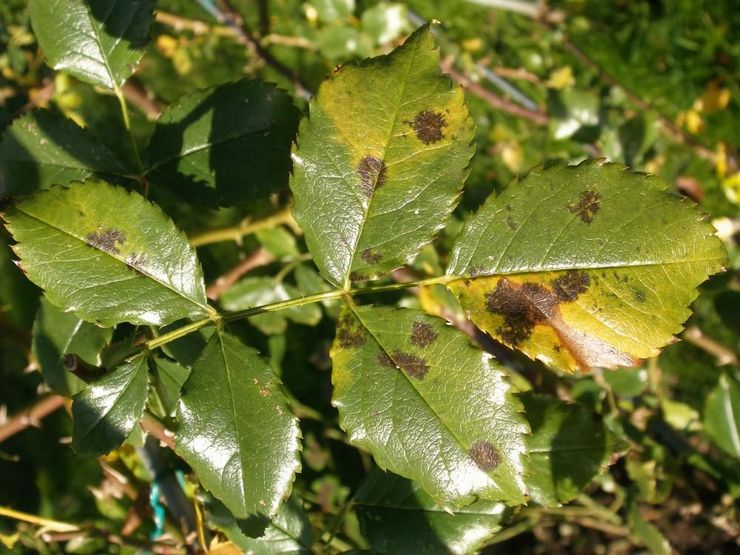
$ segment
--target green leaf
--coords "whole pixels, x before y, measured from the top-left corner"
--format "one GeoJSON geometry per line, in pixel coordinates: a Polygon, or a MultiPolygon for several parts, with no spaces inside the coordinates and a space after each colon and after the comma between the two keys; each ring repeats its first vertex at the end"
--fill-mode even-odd
{"type": "Polygon", "coordinates": [[[63,362],[64,355],[74,354],[87,363],[96,366],[101,366],[101,351],[111,341],[113,328],[102,328],[79,319],[74,314],[66,313],[43,298],[33,327],[33,353],[38,362],[45,381],[53,391],[68,396],[75,394],[85,388],[85,383],[65,368],[63,362]]]}
{"type": "Polygon", "coordinates": [[[136,425],[142,418],[148,391],[148,374],[147,359],[142,356],[133,361],[120,366],[75,396],[73,400],[72,411],[74,428],[72,446],[80,455],[93,455],[97,456],[105,454],[122,444],[131,433],[136,425]]]}
{"type": "Polygon", "coordinates": [[[606,427],[599,421],[595,420],[594,413],[579,404],[567,404],[548,396],[527,393],[520,396],[525,408],[525,413],[532,429],[532,435],[528,439],[529,462],[526,482],[532,500],[544,506],[555,506],[573,500],[597,474],[605,468],[610,456],[609,442],[606,427]]]}
{"type": "Polygon", "coordinates": [[[414,480],[443,508],[459,508],[475,498],[522,503],[525,499],[524,475],[525,441],[528,427],[504,370],[494,363],[489,355],[473,347],[466,336],[438,319],[413,310],[366,306],[357,308],[345,306],[340,314],[336,338],[331,351],[333,362],[334,404],[339,408],[340,424],[354,444],[371,451],[380,467],[414,480]]]}
{"type": "Polygon", "coordinates": [[[408,15],[408,10],[406,6],[400,3],[381,2],[364,11],[361,18],[363,31],[372,37],[377,44],[386,44],[395,40],[405,32],[409,31],[411,26],[408,15]]]}
{"type": "Polygon", "coordinates": [[[628,522],[633,536],[637,539],[639,544],[643,545],[654,555],[670,555],[674,552],[669,542],[658,528],[645,519],[641,514],[636,504],[634,502],[629,511],[628,518],[628,522]]]}
{"type": "Polygon", "coordinates": [[[52,303],[84,319],[110,326],[123,322],[138,324],[162,325],[180,318],[202,318],[214,312],[207,304],[201,269],[194,251],[183,234],[160,209],[136,193],[103,182],[89,181],[42,191],[10,208],[4,215],[9,230],[17,242],[14,248],[29,279],[44,289],[47,297],[52,303]]]}
{"type": "Polygon", "coordinates": [[[294,167],[291,185],[294,195],[293,215],[305,232],[307,244],[323,276],[336,285],[347,286],[351,280],[370,279],[401,266],[434,237],[456,205],[473,151],[474,125],[468,114],[462,90],[440,75],[438,68],[439,58],[429,27],[425,26],[413,34],[404,45],[388,55],[344,66],[322,85],[310,106],[310,117],[302,121],[293,155],[294,167]]]}
{"type": "Polygon", "coordinates": [[[465,554],[474,553],[501,529],[501,523],[506,515],[506,505],[490,501],[477,501],[452,514],[438,507],[433,499],[423,492],[418,484],[402,477],[375,469],[362,482],[354,498],[354,503],[363,533],[373,547],[374,552],[386,555],[403,555],[415,553],[429,555],[465,554]]]}
{"type": "Polygon", "coordinates": [[[720,378],[719,382],[706,399],[704,415],[704,426],[707,433],[718,446],[731,455],[740,458],[740,385],[724,373],[720,378]]]}
{"type": "MultiPolygon", "coordinates": [[[[299,297],[301,293],[293,286],[280,282],[275,282],[272,277],[249,277],[240,281],[226,291],[221,297],[221,303],[224,309],[231,311],[238,311],[299,297]]],[[[270,312],[250,317],[249,321],[266,334],[284,333],[287,324],[286,318],[296,323],[314,326],[321,320],[322,314],[320,307],[315,304],[308,304],[300,306],[292,307],[279,312],[270,312]]]]}
{"type": "Polygon", "coordinates": [[[129,173],[112,152],[87,130],[58,113],[45,110],[37,110],[18,119],[6,130],[0,143],[0,173],[3,177],[6,192],[13,195],[25,195],[54,184],[65,184],[75,180],[83,180],[93,176],[101,177],[122,176],[129,173]]]}
{"type": "Polygon", "coordinates": [[[278,379],[256,351],[228,333],[214,333],[184,387],[178,411],[179,426],[176,436],[176,452],[193,468],[204,487],[209,490],[239,519],[258,514],[273,515],[290,489],[295,473],[299,467],[299,431],[296,418],[290,413],[278,379]]]}
{"type": "Polygon", "coordinates": [[[55,69],[65,71],[86,82],[113,90],[118,89],[133,72],[144,52],[143,47],[153,18],[154,0],[30,0],[30,13],[34,32],[46,56],[48,64],[55,69]]]}
{"type": "Polygon", "coordinates": [[[288,95],[271,84],[245,79],[187,95],[166,110],[159,119],[149,146],[147,171],[152,181],[165,184],[178,194],[188,193],[208,202],[229,205],[248,203],[258,196],[264,196],[286,187],[288,182],[290,146],[296,132],[298,112],[288,95]]]}
{"type": "Polygon", "coordinates": [[[154,359],[154,368],[155,370],[153,382],[162,405],[164,416],[174,416],[180,397],[180,393],[183,386],[190,374],[190,369],[179,363],[163,357],[158,357],[154,359]]]}
{"type": "Polygon", "coordinates": [[[623,166],[593,162],[574,166],[556,165],[535,168],[524,180],[512,184],[500,196],[490,199],[467,224],[454,246],[448,271],[450,288],[477,325],[501,341],[551,365],[567,371],[597,367],[636,366],[641,358],[651,357],[671,341],[691,312],[687,307],[697,295],[696,287],[711,274],[721,270],[726,258],[721,244],[688,200],[666,191],[667,185],[659,178],[626,172],[623,166]]]}
{"type": "Polygon", "coordinates": [[[312,539],[311,525],[299,498],[294,495],[281,505],[277,513],[267,526],[263,535],[258,538],[250,537],[244,530],[243,521],[236,520],[221,504],[209,503],[207,506],[209,523],[224,533],[226,537],[244,552],[253,555],[286,555],[311,554],[315,552],[311,549],[312,539]]]}
{"type": "Polygon", "coordinates": [[[337,20],[342,20],[347,19],[352,16],[355,9],[355,0],[310,0],[309,4],[315,8],[320,21],[327,23],[331,23],[337,20]]]}

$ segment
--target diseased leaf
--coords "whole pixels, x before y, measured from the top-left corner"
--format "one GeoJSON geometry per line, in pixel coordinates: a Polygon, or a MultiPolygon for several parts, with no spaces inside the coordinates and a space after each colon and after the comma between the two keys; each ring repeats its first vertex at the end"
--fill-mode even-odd
{"type": "Polygon", "coordinates": [[[704,414],[704,426],[706,431],[718,446],[728,453],[740,459],[740,385],[724,373],[720,378],[719,382],[706,399],[704,414]]]}
{"type": "Polygon", "coordinates": [[[51,67],[65,71],[86,82],[114,90],[121,86],[134,71],[142,55],[148,31],[153,19],[154,0],[30,0],[30,12],[33,29],[51,67]]]}
{"type": "Polygon", "coordinates": [[[670,342],[690,313],[688,306],[696,296],[696,287],[711,274],[720,270],[726,258],[720,242],[689,201],[667,191],[667,185],[659,178],[626,172],[623,166],[594,162],[573,166],[557,165],[537,168],[520,182],[511,185],[500,196],[490,199],[466,225],[453,250],[448,270],[449,286],[475,323],[489,334],[528,355],[565,371],[638,365],[640,359],[657,355],[659,348],[670,342]]]}
{"type": "Polygon", "coordinates": [[[310,106],[310,117],[302,121],[293,154],[294,168],[291,186],[294,196],[293,214],[305,233],[308,246],[323,276],[336,285],[347,286],[351,280],[370,279],[402,265],[432,239],[456,205],[473,151],[474,125],[468,114],[462,90],[440,75],[438,67],[439,59],[429,27],[425,26],[412,35],[405,44],[388,55],[341,67],[320,88],[317,96],[310,106]]]}
{"type": "Polygon", "coordinates": [[[573,500],[606,465],[611,454],[607,430],[586,407],[576,404],[567,404],[548,396],[525,393],[520,396],[525,408],[525,412],[533,433],[527,440],[529,456],[528,470],[526,482],[532,500],[544,506],[555,506],[573,500]]]}
{"type": "Polygon", "coordinates": [[[275,517],[268,523],[263,535],[257,538],[250,537],[243,529],[243,521],[236,520],[226,509],[223,505],[212,503],[207,505],[209,522],[224,533],[226,537],[245,553],[252,555],[288,555],[313,554],[311,524],[299,498],[294,495],[281,505],[275,517]]]}
{"type": "Polygon", "coordinates": [[[26,195],[54,184],[63,185],[75,180],[82,180],[92,177],[120,177],[129,173],[112,152],[87,130],[58,113],[45,110],[36,110],[17,119],[5,132],[0,143],[0,171],[6,192],[12,195],[26,195]]]}
{"type": "Polygon", "coordinates": [[[17,242],[14,248],[29,279],[44,289],[47,297],[52,303],[74,313],[81,318],[109,326],[124,322],[140,324],[162,325],[181,318],[201,318],[213,313],[207,303],[201,268],[194,251],[183,234],[160,209],[136,193],[97,180],[42,191],[10,208],[4,215],[9,230],[17,242]]]}
{"type": "Polygon", "coordinates": [[[73,447],[80,455],[93,455],[97,456],[105,454],[122,444],[131,433],[136,425],[142,418],[148,391],[148,370],[146,357],[139,357],[131,362],[123,364],[75,396],[72,404],[73,426],[73,447]]]}
{"type": "Polygon", "coordinates": [[[423,554],[428,555],[466,554],[474,553],[501,529],[501,523],[507,512],[505,504],[489,501],[477,501],[451,514],[443,510],[420,488],[419,484],[396,475],[375,469],[362,482],[354,498],[354,503],[363,533],[377,553],[387,555],[423,554]]]}
{"type": "Polygon", "coordinates": [[[525,436],[529,430],[505,373],[487,354],[473,347],[466,336],[438,319],[413,310],[366,306],[355,308],[345,305],[340,315],[336,338],[331,351],[333,362],[334,403],[339,409],[340,424],[353,444],[371,451],[380,467],[414,480],[443,508],[460,508],[474,499],[503,500],[513,504],[525,502],[524,472],[525,436]]]}
{"type": "Polygon", "coordinates": [[[73,395],[85,388],[85,383],[65,368],[63,362],[64,356],[70,354],[76,355],[85,362],[94,366],[101,366],[101,351],[112,340],[113,328],[103,328],[79,319],[74,314],[66,313],[42,298],[33,329],[33,353],[38,362],[45,381],[52,390],[60,394],[68,396],[73,395]]]}
{"type": "Polygon", "coordinates": [[[256,351],[228,333],[218,332],[213,334],[184,387],[178,410],[179,427],[176,436],[176,451],[195,471],[202,484],[238,518],[259,514],[273,515],[290,490],[294,475],[300,466],[298,454],[300,447],[297,420],[290,412],[278,379],[256,351]]]}
{"type": "Polygon", "coordinates": [[[243,204],[286,187],[288,182],[290,146],[295,134],[299,114],[288,95],[271,84],[246,79],[193,93],[182,98],[161,115],[150,142],[147,172],[153,182],[165,184],[180,195],[185,193],[211,203],[228,205],[243,204]]]}

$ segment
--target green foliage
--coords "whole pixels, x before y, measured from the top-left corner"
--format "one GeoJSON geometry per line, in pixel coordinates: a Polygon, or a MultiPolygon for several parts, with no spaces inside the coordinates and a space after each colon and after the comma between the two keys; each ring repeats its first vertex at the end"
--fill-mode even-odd
{"type": "MultiPolygon", "coordinates": [[[[626,79],[632,74],[585,31],[607,25],[608,9],[585,2],[568,2],[535,15],[529,6],[479,1],[361,2],[346,0],[286,0],[258,3],[163,0],[155,21],[152,0],[29,0],[27,16],[15,0],[0,9],[0,99],[4,99],[0,164],[0,212],[5,223],[0,249],[0,442],[72,397],[71,416],[56,413],[48,447],[71,478],[68,486],[54,482],[57,470],[36,443],[10,439],[0,452],[0,477],[17,472],[38,498],[1,479],[0,542],[13,552],[176,550],[261,553],[472,553],[520,534],[554,552],[580,552],[614,537],[659,554],[691,544],[672,527],[688,497],[707,505],[692,522],[702,548],[722,550],[732,542],[732,500],[740,496],[737,331],[737,170],[729,136],[697,135],[723,110],[736,113],[737,84],[722,59],[710,59],[735,50],[712,21],[697,58],[707,67],[676,79],[691,91],[662,114],[607,72],[626,79]],[[74,471],[70,449],[56,440],[71,433],[75,457],[105,472],[74,471]],[[18,413],[40,393],[44,396],[30,412],[5,424],[5,406],[18,413]],[[89,488],[96,494],[73,503],[58,491],[89,488]],[[411,32],[418,11],[423,18],[445,18],[444,26],[428,23],[411,32]],[[41,537],[27,525],[9,526],[4,516],[44,526],[41,537]],[[572,40],[592,45],[601,69],[572,40]],[[659,351],[681,333],[688,318],[687,341],[659,351]]],[[[624,49],[641,25],[657,20],[656,51],[636,57],[660,65],[667,23],[703,12],[681,5],[662,18],[629,4],[633,20],[613,39],[624,49]]],[[[652,78],[635,89],[655,92],[666,84],[652,78]]],[[[681,49],[697,36],[686,30],[681,49]]]]}

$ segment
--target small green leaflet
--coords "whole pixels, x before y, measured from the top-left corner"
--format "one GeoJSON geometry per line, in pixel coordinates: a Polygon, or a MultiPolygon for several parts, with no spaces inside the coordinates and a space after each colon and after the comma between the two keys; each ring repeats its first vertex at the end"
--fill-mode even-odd
{"type": "Polygon", "coordinates": [[[659,348],[670,342],[690,313],[688,306],[697,295],[696,287],[712,274],[721,270],[726,259],[721,243],[688,200],[666,190],[668,185],[657,177],[627,172],[623,166],[596,161],[574,166],[555,164],[533,169],[528,176],[506,188],[499,196],[490,198],[464,228],[453,249],[448,270],[448,285],[476,325],[503,342],[564,371],[587,371],[592,367],[636,366],[640,359],[656,355],[659,348]]]}
{"type": "Polygon", "coordinates": [[[121,445],[131,433],[136,425],[142,418],[148,391],[148,373],[147,358],[139,357],[133,361],[120,366],[75,396],[73,401],[72,410],[74,428],[72,446],[80,455],[103,455],[121,445]]]}
{"type": "Polygon", "coordinates": [[[154,0],[30,0],[31,20],[35,34],[46,55],[49,65],[58,70],[63,70],[86,82],[116,91],[134,71],[144,51],[147,34],[153,18],[154,0]]]}
{"type": "Polygon", "coordinates": [[[717,385],[708,396],[705,403],[704,420],[705,430],[718,446],[726,452],[740,459],[740,385],[727,374],[722,374],[717,385]]]}
{"type": "Polygon", "coordinates": [[[345,305],[340,314],[335,341],[332,348],[334,394],[333,402],[339,410],[340,424],[354,444],[370,451],[380,467],[414,480],[442,507],[456,509],[470,503],[473,499],[502,500],[515,504],[525,502],[524,464],[528,426],[521,412],[522,408],[503,370],[485,353],[473,347],[466,336],[442,321],[415,310],[367,306],[355,307],[345,305]]]}
{"type": "Polygon", "coordinates": [[[474,553],[501,529],[501,524],[509,512],[504,504],[490,501],[477,501],[451,514],[435,504],[434,500],[422,491],[419,484],[393,474],[374,469],[362,482],[353,500],[362,531],[376,552],[386,554],[465,555],[474,553]]]}
{"type": "Polygon", "coordinates": [[[256,350],[243,344],[237,337],[224,332],[216,332],[212,336],[184,386],[178,410],[179,427],[176,434],[176,451],[195,471],[202,484],[238,518],[259,514],[271,516],[277,511],[282,499],[287,497],[296,472],[300,468],[299,453],[300,446],[297,419],[291,414],[279,381],[269,366],[259,356],[256,350]]]}
{"type": "Polygon", "coordinates": [[[586,407],[576,404],[567,404],[549,396],[527,393],[520,395],[532,432],[527,441],[529,455],[526,481],[531,499],[542,506],[558,506],[573,500],[606,465],[611,455],[610,440],[606,428],[586,407]]]}
{"type": "Polygon", "coordinates": [[[0,143],[0,171],[4,177],[4,186],[7,193],[14,195],[25,195],[54,184],[63,185],[75,180],[82,180],[92,177],[115,177],[119,179],[135,171],[128,171],[113,153],[90,132],[58,113],[46,110],[36,110],[17,119],[5,132],[0,143]]]}
{"type": "Polygon", "coordinates": [[[184,235],[159,208],[135,193],[97,180],[42,191],[10,207],[4,215],[9,230],[17,242],[14,248],[29,279],[41,287],[52,303],[86,320],[109,326],[124,322],[139,324],[162,325],[181,318],[203,318],[214,313],[207,303],[201,268],[194,251],[184,235]]]}
{"type": "Polygon", "coordinates": [[[165,111],[158,121],[149,146],[147,172],[154,183],[164,184],[181,196],[184,191],[193,197],[214,204],[229,205],[244,204],[286,187],[288,182],[290,146],[296,131],[299,113],[286,93],[273,85],[259,81],[243,79],[239,81],[186,95],[165,111]]]}
{"type": "Polygon", "coordinates": [[[81,391],[85,386],[84,382],[66,369],[63,363],[64,355],[71,354],[78,356],[85,362],[94,366],[101,366],[101,351],[112,340],[113,328],[103,328],[79,319],[74,314],[65,312],[42,298],[33,328],[32,350],[41,368],[42,374],[48,386],[57,393],[69,396],[81,391]]]}
{"type": "Polygon", "coordinates": [[[401,266],[431,240],[444,224],[457,202],[474,149],[474,125],[468,113],[462,90],[440,75],[438,67],[439,58],[429,26],[424,26],[409,37],[405,44],[388,55],[341,67],[320,87],[317,97],[310,103],[310,116],[302,121],[293,155],[294,166],[291,187],[294,195],[293,214],[305,233],[308,247],[323,276],[337,286],[348,287],[350,281],[371,279],[401,266]]]}

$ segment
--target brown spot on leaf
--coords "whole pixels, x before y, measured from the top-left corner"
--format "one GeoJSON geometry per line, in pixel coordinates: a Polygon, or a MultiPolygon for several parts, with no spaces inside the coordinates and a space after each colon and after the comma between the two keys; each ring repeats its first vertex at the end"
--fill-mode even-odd
{"type": "Polygon", "coordinates": [[[646,299],[646,293],[642,289],[638,289],[637,288],[633,289],[633,296],[636,302],[641,303],[645,303],[646,299]]]}
{"type": "Polygon", "coordinates": [[[576,300],[580,295],[586,291],[590,284],[590,278],[586,272],[575,270],[569,270],[563,275],[554,280],[552,286],[555,294],[559,300],[568,302],[576,300]]]}
{"type": "Polygon", "coordinates": [[[349,275],[350,281],[355,282],[367,281],[368,277],[361,274],[361,273],[354,271],[352,271],[349,275]]]}
{"type": "Polygon", "coordinates": [[[483,267],[478,265],[470,265],[468,268],[468,274],[472,277],[478,277],[482,275],[483,275],[484,271],[483,267]]]}
{"type": "Polygon", "coordinates": [[[429,367],[424,359],[410,354],[399,351],[395,351],[392,355],[393,362],[410,376],[419,380],[423,379],[429,370],[429,367]]]}
{"type": "Polygon", "coordinates": [[[434,330],[432,325],[430,323],[415,321],[412,326],[411,340],[412,344],[421,347],[427,347],[436,340],[438,334],[434,330]]]}
{"type": "Polygon", "coordinates": [[[341,347],[344,348],[354,348],[362,346],[365,343],[366,339],[363,329],[354,319],[351,315],[345,314],[338,319],[337,326],[337,338],[341,347]]]}
{"type": "Polygon", "coordinates": [[[133,269],[138,271],[142,271],[146,263],[147,258],[145,254],[141,253],[133,253],[126,257],[125,261],[127,265],[133,269]]]}
{"type": "Polygon", "coordinates": [[[375,190],[383,185],[385,181],[386,168],[384,162],[372,156],[368,155],[360,160],[357,169],[361,182],[361,188],[366,197],[370,198],[375,190]]]}
{"type": "Polygon", "coordinates": [[[535,325],[546,322],[552,318],[560,302],[574,302],[590,285],[590,277],[584,272],[575,270],[567,272],[553,281],[552,290],[540,284],[527,282],[518,284],[505,278],[499,280],[495,289],[486,295],[486,307],[489,312],[503,316],[504,324],[496,330],[505,342],[512,345],[517,345],[530,338],[535,325]]]}
{"type": "Polygon", "coordinates": [[[494,446],[490,442],[484,441],[478,441],[472,445],[469,451],[470,456],[483,471],[488,472],[495,470],[499,465],[501,461],[500,455],[494,446]]]}
{"type": "Polygon", "coordinates": [[[361,251],[361,256],[362,260],[371,265],[379,263],[382,259],[382,255],[373,249],[369,248],[361,251]]]}
{"type": "Polygon", "coordinates": [[[587,190],[580,193],[579,201],[577,203],[569,204],[567,207],[570,212],[579,216],[582,222],[589,224],[593,221],[594,217],[600,208],[601,197],[598,192],[591,190],[587,190]]]}
{"type": "Polygon", "coordinates": [[[440,113],[429,110],[424,110],[417,113],[411,125],[417,137],[424,143],[428,145],[440,141],[444,136],[442,131],[448,124],[444,115],[440,113]]]}
{"type": "Polygon", "coordinates": [[[508,216],[505,221],[507,226],[510,230],[515,231],[518,229],[518,226],[514,220],[511,216],[508,216]]]}
{"type": "Polygon", "coordinates": [[[100,228],[97,232],[91,233],[86,236],[86,243],[91,246],[112,254],[120,254],[120,247],[125,243],[126,239],[124,232],[120,230],[109,228],[104,229],[100,228]]]}
{"type": "Polygon", "coordinates": [[[395,364],[389,355],[385,351],[381,351],[378,355],[377,359],[379,364],[384,367],[391,368],[396,368],[395,364]]]}

